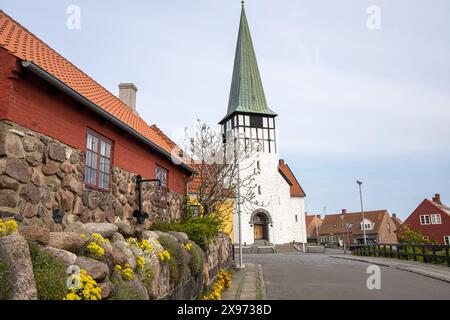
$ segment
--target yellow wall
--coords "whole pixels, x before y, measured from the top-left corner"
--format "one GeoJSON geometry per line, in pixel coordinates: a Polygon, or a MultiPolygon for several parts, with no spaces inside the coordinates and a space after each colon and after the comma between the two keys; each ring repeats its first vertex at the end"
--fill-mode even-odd
{"type": "MultiPolygon", "coordinates": [[[[233,239],[233,218],[234,200],[230,198],[231,199],[226,199],[222,204],[219,209],[220,216],[223,217],[224,225],[223,224],[224,229],[223,231],[230,236],[231,239],[233,239]]],[[[196,196],[191,195],[189,198],[188,204],[191,205],[200,205],[195,197],[196,196]]],[[[200,206],[200,214],[202,214],[202,209],[200,206]]]]}

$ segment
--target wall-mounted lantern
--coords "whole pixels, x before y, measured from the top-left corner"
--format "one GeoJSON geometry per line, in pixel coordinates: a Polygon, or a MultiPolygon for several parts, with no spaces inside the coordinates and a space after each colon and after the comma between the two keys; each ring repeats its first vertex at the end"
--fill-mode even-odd
{"type": "Polygon", "coordinates": [[[158,179],[148,179],[146,180],[142,179],[142,176],[138,175],[136,177],[136,188],[138,195],[138,210],[134,210],[133,213],[133,218],[134,216],[137,220],[139,224],[143,224],[144,222],[149,216],[147,213],[142,212],[142,183],[157,182],[159,187],[161,186],[161,181],[158,179]]]}

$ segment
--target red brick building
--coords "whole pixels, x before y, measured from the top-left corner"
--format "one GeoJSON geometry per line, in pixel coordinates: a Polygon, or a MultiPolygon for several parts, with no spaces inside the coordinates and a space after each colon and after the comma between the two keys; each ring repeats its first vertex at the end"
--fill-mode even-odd
{"type": "Polygon", "coordinates": [[[323,220],[322,220],[320,215],[311,215],[305,214],[306,230],[308,243],[318,243],[318,236],[320,228],[321,225],[323,220]]]}
{"type": "Polygon", "coordinates": [[[137,209],[136,175],[140,175],[144,178],[158,178],[162,183],[161,189],[152,184],[145,185],[142,194],[143,211],[149,214],[146,225],[151,221],[176,219],[180,217],[187,180],[193,172],[192,168],[183,161],[176,145],[155,125],[148,125],[138,114],[135,103],[137,88],[132,84],[121,84],[119,97],[115,96],[2,11],[0,12],[0,211],[2,216],[13,216],[23,224],[41,224],[57,230],[63,229],[75,222],[118,222],[134,225],[133,211],[137,209]]]}
{"type": "Polygon", "coordinates": [[[363,221],[361,212],[348,213],[344,208],[340,214],[327,214],[323,219],[319,232],[319,237],[320,243],[324,243],[338,245],[364,243],[364,227],[368,243],[397,243],[396,229],[395,224],[387,210],[370,211],[364,212],[364,216],[365,220],[363,221]]]}
{"type": "Polygon", "coordinates": [[[424,199],[405,221],[398,232],[401,232],[402,227],[408,227],[412,230],[417,231],[423,234],[425,239],[434,240],[441,244],[445,244],[450,245],[450,208],[441,202],[440,194],[436,194],[432,199],[433,200],[424,199]]]}

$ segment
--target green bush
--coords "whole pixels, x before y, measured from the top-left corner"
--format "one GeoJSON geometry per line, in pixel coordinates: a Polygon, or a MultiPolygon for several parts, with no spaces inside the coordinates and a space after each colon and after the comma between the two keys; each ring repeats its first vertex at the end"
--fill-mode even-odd
{"type": "Polygon", "coordinates": [[[50,253],[46,251],[34,242],[29,242],[30,251],[37,291],[39,300],[62,300],[67,293],[67,280],[68,276],[66,272],[66,269],[63,263],[55,258],[50,253]]]}
{"type": "Polygon", "coordinates": [[[221,220],[218,216],[214,215],[210,215],[205,217],[187,218],[181,222],[169,223],[160,223],[153,226],[153,230],[157,230],[166,232],[169,231],[174,231],[183,232],[188,235],[189,239],[193,241],[202,247],[205,248],[208,241],[216,236],[222,231],[223,224],[221,220]]]}
{"type": "Polygon", "coordinates": [[[191,273],[193,277],[197,276],[203,271],[205,260],[205,254],[201,248],[201,247],[196,244],[197,243],[192,243],[192,247],[190,251],[190,257],[189,266],[191,273]]]}
{"type": "Polygon", "coordinates": [[[115,291],[113,295],[108,299],[112,300],[144,300],[144,298],[140,292],[134,287],[132,283],[124,281],[123,282],[117,283],[115,285],[115,291]]]}
{"type": "Polygon", "coordinates": [[[148,264],[146,264],[143,271],[142,275],[143,279],[143,282],[145,286],[149,286],[153,280],[154,278],[154,272],[152,266],[148,264]]]}
{"type": "Polygon", "coordinates": [[[184,269],[184,265],[187,264],[187,255],[184,250],[180,243],[176,240],[169,236],[160,236],[158,239],[160,243],[164,248],[164,249],[168,251],[170,255],[170,260],[168,261],[170,272],[170,282],[172,286],[177,286],[181,283],[184,269]]]}

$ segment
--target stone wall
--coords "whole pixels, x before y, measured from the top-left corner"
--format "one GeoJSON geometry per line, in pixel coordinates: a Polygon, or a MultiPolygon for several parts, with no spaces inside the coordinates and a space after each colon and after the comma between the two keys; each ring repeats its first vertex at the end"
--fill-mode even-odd
{"type": "Polygon", "coordinates": [[[70,231],[51,232],[47,229],[35,226],[21,226],[18,231],[0,238],[0,262],[8,264],[7,272],[0,273],[0,299],[18,299],[22,300],[37,299],[40,294],[36,287],[37,279],[33,273],[33,262],[29,252],[28,243],[25,239],[33,242],[63,264],[69,270],[77,266],[85,271],[97,282],[101,289],[103,299],[118,299],[126,297],[123,293],[129,291],[131,286],[133,293],[133,299],[145,300],[152,299],[175,300],[189,300],[199,298],[202,293],[209,291],[220,269],[228,269],[232,263],[232,250],[231,239],[226,235],[220,234],[207,245],[203,270],[195,277],[191,275],[190,262],[193,252],[182,247],[191,242],[185,233],[173,232],[168,233],[148,231],[139,232],[139,238],[147,240],[153,249],[149,252],[142,250],[129,239],[125,240],[126,234],[115,225],[110,223],[76,223],[70,227],[70,231]],[[172,239],[179,249],[188,258],[176,261],[182,265],[182,269],[177,267],[178,272],[183,269],[182,280],[176,287],[173,281],[169,261],[159,259],[157,252],[170,247],[161,247],[163,237],[172,239]],[[86,248],[92,240],[91,235],[95,233],[108,240],[100,244],[104,249],[104,256],[94,258],[90,257],[86,248]],[[123,266],[128,265],[134,270],[133,280],[123,281],[116,269],[117,265],[123,266]],[[144,257],[145,269],[139,269],[136,259],[144,257]],[[147,280],[145,276],[147,267],[151,268],[152,279],[147,280]]]}
{"type": "Polygon", "coordinates": [[[143,211],[149,213],[149,219],[145,221],[144,225],[138,227],[132,215],[134,210],[138,208],[135,179],[136,175],[117,167],[112,167],[111,184],[111,190],[107,192],[101,192],[87,188],[83,182],[84,168],[84,153],[41,134],[29,130],[8,121],[0,121],[0,217],[13,217],[22,225],[28,226],[32,225],[45,227],[52,231],[62,231],[77,222],[87,223],[92,222],[104,222],[115,223],[132,232],[137,228],[149,228],[153,222],[175,220],[180,218],[183,204],[183,196],[177,193],[169,191],[167,208],[161,208],[155,204],[156,196],[154,184],[143,184],[143,211]]]}

